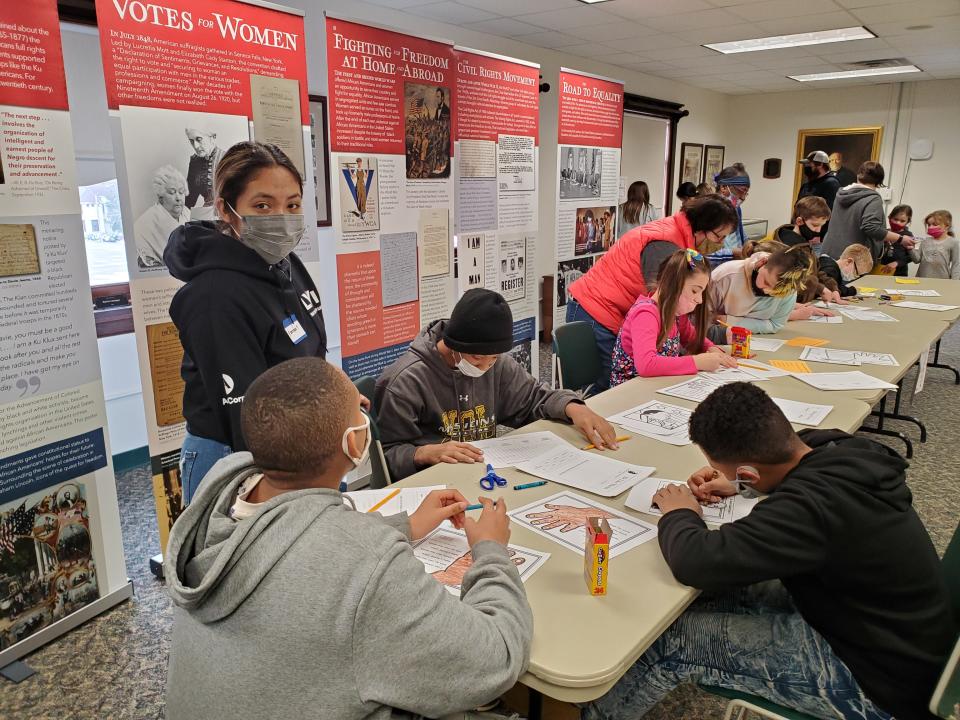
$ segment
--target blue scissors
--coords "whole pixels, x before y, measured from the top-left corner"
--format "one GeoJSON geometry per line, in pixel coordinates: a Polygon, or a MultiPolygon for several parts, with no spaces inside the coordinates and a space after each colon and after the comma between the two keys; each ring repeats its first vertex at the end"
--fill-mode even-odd
{"type": "Polygon", "coordinates": [[[492,465],[493,464],[487,464],[487,472],[485,476],[480,479],[480,485],[483,490],[490,492],[497,486],[502,487],[507,485],[507,480],[496,473],[492,465]]]}

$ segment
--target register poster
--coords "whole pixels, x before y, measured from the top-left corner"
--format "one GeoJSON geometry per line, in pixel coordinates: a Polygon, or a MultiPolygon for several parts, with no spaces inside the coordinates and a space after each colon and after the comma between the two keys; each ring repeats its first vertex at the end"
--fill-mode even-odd
{"type": "Polygon", "coordinates": [[[55,624],[112,593],[111,605],[130,595],[122,549],[115,480],[111,464],[98,352],[83,234],[56,0],[24,0],[0,4],[0,580],[0,668],[65,631],[55,624]]]}
{"type": "Polygon", "coordinates": [[[331,149],[331,197],[335,237],[343,368],[350,377],[376,376],[405,350],[421,328],[436,319],[448,317],[455,300],[453,251],[454,155],[456,64],[452,45],[329,17],[326,22],[331,149]]]}
{"type": "MultiPolygon", "coordinates": [[[[170,233],[189,221],[215,220],[215,168],[226,151],[236,143],[253,139],[280,145],[304,174],[304,198],[314,196],[312,164],[304,154],[310,147],[304,24],[302,12],[277,6],[262,7],[234,0],[165,0],[162,6],[124,0],[97,0],[96,7],[116,162],[135,328],[162,547],[180,506],[179,453],[185,430],[181,405],[182,383],[179,377],[179,339],[168,315],[169,303],[181,284],[169,275],[163,257],[170,233]]],[[[319,253],[315,233],[308,233],[296,252],[317,282],[319,278],[319,253]]],[[[316,204],[309,200],[302,203],[307,228],[316,227],[316,204]]]]}
{"type": "Polygon", "coordinates": [[[537,377],[538,353],[534,351],[538,293],[534,267],[538,227],[539,153],[539,65],[525,61],[457,47],[455,154],[458,295],[473,287],[483,287],[500,293],[510,304],[514,318],[514,358],[537,377]]]}
{"type": "Polygon", "coordinates": [[[563,68],[559,76],[558,158],[556,174],[557,200],[557,215],[555,220],[556,260],[554,311],[554,327],[565,323],[570,286],[593,266],[594,262],[617,241],[616,210],[618,204],[623,115],[623,83],[563,68]]]}

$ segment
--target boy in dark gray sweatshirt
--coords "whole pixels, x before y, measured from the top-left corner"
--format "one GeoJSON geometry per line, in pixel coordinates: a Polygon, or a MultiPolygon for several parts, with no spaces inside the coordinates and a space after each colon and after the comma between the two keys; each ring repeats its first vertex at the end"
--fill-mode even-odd
{"type": "Polygon", "coordinates": [[[218,462],[203,480],[194,499],[174,525],[165,556],[165,570],[175,607],[168,677],[166,716],[168,720],[236,720],[240,718],[336,718],[340,720],[377,720],[424,715],[434,718],[487,703],[514,685],[527,664],[532,633],[532,616],[518,572],[508,555],[509,521],[502,498],[495,507],[487,498],[478,521],[465,517],[466,500],[457,490],[434,491],[411,517],[359,513],[346,506],[337,488],[343,475],[364,460],[370,447],[369,425],[360,411],[358,391],[340,370],[317,358],[299,358],[268,369],[248,388],[240,419],[249,452],[236,453],[218,462]],[[426,572],[409,545],[446,520],[464,529],[473,551],[458,600],[426,572]]]}
{"type": "Polygon", "coordinates": [[[482,462],[482,451],[469,443],[495,437],[498,424],[516,428],[542,418],[572,422],[597,449],[616,448],[616,434],[611,424],[588,408],[574,391],[552,389],[538,382],[507,354],[513,343],[513,318],[509,305],[501,295],[485,289],[473,289],[464,294],[453,310],[450,320],[436,320],[413,341],[409,350],[386,369],[377,381],[374,399],[383,446],[393,479],[403,478],[435,463],[482,462]]]}

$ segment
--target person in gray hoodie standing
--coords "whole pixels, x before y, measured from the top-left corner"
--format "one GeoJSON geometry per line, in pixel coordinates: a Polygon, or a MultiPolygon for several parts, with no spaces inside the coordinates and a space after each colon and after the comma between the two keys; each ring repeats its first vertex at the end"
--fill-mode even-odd
{"type": "Polygon", "coordinates": [[[541,418],[572,422],[597,449],[617,449],[616,434],[612,425],[587,407],[576,393],[568,390],[554,390],[536,380],[507,353],[513,346],[513,320],[510,306],[500,294],[479,287],[466,292],[453,309],[450,320],[435,320],[414,340],[407,352],[386,369],[377,381],[374,399],[383,448],[392,476],[399,480],[435,463],[482,463],[483,453],[470,442],[496,437],[497,424],[516,428],[541,418]]]}
{"type": "Polygon", "coordinates": [[[899,243],[908,250],[913,247],[912,238],[888,230],[882,199],[877,189],[884,182],[885,172],[879,162],[867,161],[860,166],[857,176],[857,182],[841,189],[837,193],[827,233],[823,241],[822,253],[835,259],[839,258],[846,247],[854,243],[868,246],[875,263],[883,256],[887,246],[899,243]]]}
{"type": "Polygon", "coordinates": [[[534,620],[517,570],[508,554],[509,522],[504,501],[484,499],[480,519],[465,518],[466,500],[457,490],[435,490],[411,516],[355,512],[337,489],[342,476],[363,462],[370,448],[369,422],[360,411],[358,391],[340,370],[315,357],[292,359],[265,371],[247,389],[240,420],[249,452],[234,453],[216,464],[173,527],[165,556],[165,571],[175,608],[167,687],[166,720],[240,720],[248,718],[336,718],[340,720],[381,720],[450,714],[488,703],[514,685],[528,661],[534,620]],[[472,564],[465,574],[459,600],[427,573],[409,545],[448,519],[464,529],[472,551],[472,564]]]}

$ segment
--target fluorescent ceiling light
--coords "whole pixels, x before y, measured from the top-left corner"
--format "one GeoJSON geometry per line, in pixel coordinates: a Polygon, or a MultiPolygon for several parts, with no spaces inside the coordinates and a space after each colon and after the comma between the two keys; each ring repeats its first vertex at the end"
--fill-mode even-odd
{"type": "Polygon", "coordinates": [[[709,44],[702,46],[725,54],[729,54],[814,45],[875,38],[875,34],[863,27],[846,28],[823,31],[793,34],[709,44]]]}
{"type": "Polygon", "coordinates": [[[608,1],[610,0],[580,0],[580,2],[582,2],[586,4],[594,4],[608,1]]]}
{"type": "Polygon", "coordinates": [[[787,76],[791,79],[801,82],[807,82],[825,80],[833,80],[911,73],[922,72],[921,69],[914,65],[902,65],[904,66],[883,67],[844,71],[829,72],[800,75],[795,75],[787,76]]]}

